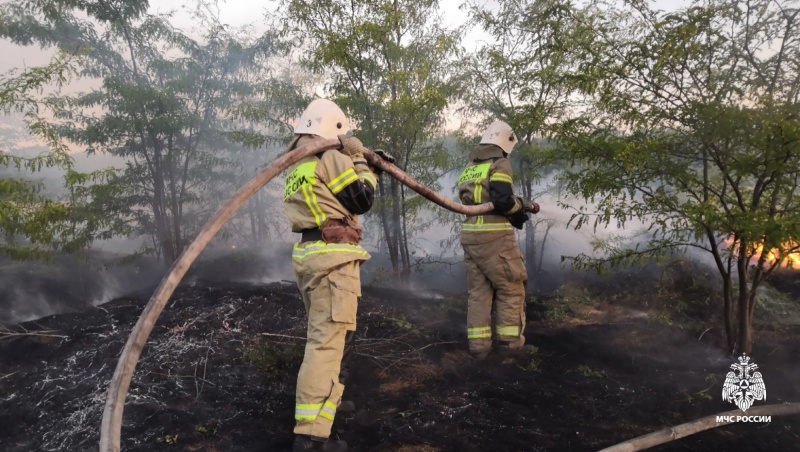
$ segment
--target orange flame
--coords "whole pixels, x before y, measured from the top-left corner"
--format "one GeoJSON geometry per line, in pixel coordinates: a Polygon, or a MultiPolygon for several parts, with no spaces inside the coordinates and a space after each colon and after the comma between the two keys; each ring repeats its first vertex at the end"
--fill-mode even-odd
{"type": "MultiPolygon", "coordinates": [[[[788,268],[796,266],[800,266],[800,251],[796,251],[785,254],[783,262],[781,262],[781,267],[788,268]]],[[[758,243],[751,246],[751,256],[750,262],[753,266],[757,263],[761,255],[765,252],[763,243],[758,243]]],[[[774,248],[766,251],[765,260],[766,265],[770,265],[781,258],[781,254],[778,248],[774,248]]],[[[788,241],[782,245],[781,249],[798,249],[798,243],[793,241],[788,241]]],[[[730,250],[737,252],[732,236],[728,236],[724,241],[730,250]]]]}

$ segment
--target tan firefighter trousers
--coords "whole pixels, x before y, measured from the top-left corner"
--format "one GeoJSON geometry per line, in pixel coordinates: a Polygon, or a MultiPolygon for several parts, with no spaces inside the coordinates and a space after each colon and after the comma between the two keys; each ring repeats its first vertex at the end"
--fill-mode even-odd
{"type": "Polygon", "coordinates": [[[293,433],[325,438],[329,437],[336,410],[340,403],[344,387],[339,380],[340,367],[345,346],[346,332],[355,330],[358,298],[360,294],[360,261],[351,261],[326,270],[300,272],[296,265],[295,273],[308,317],[307,339],[303,361],[299,371],[297,382],[295,414],[296,424],[293,433]]]}
{"type": "Polygon", "coordinates": [[[525,316],[525,291],[524,286],[527,276],[521,253],[515,239],[514,231],[500,232],[472,232],[462,233],[461,240],[464,252],[468,283],[467,333],[470,352],[475,353],[489,352],[492,346],[492,303],[496,299],[495,335],[500,345],[512,348],[520,348],[525,344],[524,330],[526,321],[525,316]]]}

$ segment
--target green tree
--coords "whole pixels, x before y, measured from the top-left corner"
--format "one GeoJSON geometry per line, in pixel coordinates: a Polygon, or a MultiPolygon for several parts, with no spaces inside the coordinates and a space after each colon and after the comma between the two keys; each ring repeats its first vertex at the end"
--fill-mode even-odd
{"type": "MultiPolygon", "coordinates": [[[[443,29],[437,0],[371,0],[360,2],[337,0],[313,1],[287,0],[282,3],[285,31],[292,40],[309,49],[302,63],[308,69],[331,75],[330,83],[327,88],[358,126],[358,135],[369,148],[382,148],[396,157],[398,166],[422,182],[437,188],[437,180],[447,165],[447,151],[434,137],[444,127],[447,107],[460,93],[456,68],[461,31],[443,29]]],[[[422,225],[418,222],[420,210],[426,204],[424,200],[392,178],[380,178],[378,212],[384,239],[394,271],[403,279],[407,279],[411,271],[414,246],[412,238],[422,225]]]]}
{"type": "Polygon", "coordinates": [[[200,17],[204,35],[198,40],[172,27],[168,15],[153,15],[146,13],[148,2],[53,2],[45,0],[32,0],[9,5],[3,9],[4,35],[21,44],[55,45],[63,49],[78,48],[83,52],[81,66],[83,75],[99,81],[100,87],[65,100],[59,116],[66,119],[58,130],[76,144],[87,146],[90,152],[107,152],[125,159],[126,167],[106,192],[122,191],[116,199],[126,205],[133,226],[138,233],[153,238],[153,250],[169,263],[181,253],[193,233],[213,211],[227,193],[222,187],[230,187],[237,176],[234,154],[243,148],[227,140],[227,134],[235,129],[234,112],[245,102],[264,93],[252,80],[265,73],[262,64],[278,49],[268,35],[241,40],[212,17],[200,17]]]}
{"type": "Polygon", "coordinates": [[[58,134],[57,125],[52,119],[53,113],[63,108],[63,99],[57,96],[41,96],[44,91],[57,91],[75,75],[74,55],[60,53],[47,66],[30,68],[18,73],[13,71],[0,77],[0,108],[5,115],[21,115],[25,129],[22,134],[5,133],[0,143],[0,230],[4,236],[0,243],[0,253],[19,259],[48,258],[54,249],[73,251],[85,249],[96,239],[105,238],[124,230],[124,224],[107,215],[107,205],[91,194],[91,182],[105,181],[114,176],[112,172],[102,170],[89,173],[78,173],[72,169],[73,163],[69,150],[58,134]],[[55,170],[64,175],[63,187],[71,196],[59,196],[62,191],[34,177],[47,169],[55,170]],[[34,146],[26,153],[19,142],[36,140],[45,146],[34,146]]]}
{"type": "MultiPolygon", "coordinates": [[[[232,110],[231,121],[234,129],[226,133],[228,139],[241,147],[236,153],[236,172],[241,177],[231,181],[234,185],[228,186],[226,191],[232,192],[257,173],[265,163],[270,161],[285,151],[287,138],[291,136],[293,122],[310,102],[310,98],[304,94],[304,87],[313,81],[303,74],[298,74],[289,59],[283,58],[282,51],[257,65],[258,70],[252,70],[245,74],[245,80],[253,86],[253,93],[242,101],[232,110]]],[[[268,241],[277,239],[290,233],[286,219],[281,215],[275,215],[276,211],[282,212],[283,193],[279,186],[268,185],[253,196],[224,228],[223,232],[234,238],[237,243],[244,243],[255,249],[268,241]]]]}
{"type": "Polygon", "coordinates": [[[639,236],[640,244],[632,247],[613,240],[597,243],[608,254],[600,260],[582,254],[574,260],[579,267],[621,264],[692,248],[711,253],[722,280],[725,324],[730,351],[750,352],[752,347],[752,323],[757,291],[766,277],[800,247],[800,204],[795,196],[800,168],[800,98],[800,31],[797,5],[758,0],[745,3],[725,0],[706,0],[674,13],[663,13],[638,2],[603,6],[604,21],[594,25],[595,34],[591,49],[594,61],[587,60],[583,67],[588,77],[597,81],[584,91],[592,96],[593,104],[584,114],[564,124],[560,143],[571,159],[581,164],[566,175],[569,191],[593,202],[597,209],[576,205],[575,226],[616,224],[622,226],[634,219],[644,222],[647,230],[639,236]]]}

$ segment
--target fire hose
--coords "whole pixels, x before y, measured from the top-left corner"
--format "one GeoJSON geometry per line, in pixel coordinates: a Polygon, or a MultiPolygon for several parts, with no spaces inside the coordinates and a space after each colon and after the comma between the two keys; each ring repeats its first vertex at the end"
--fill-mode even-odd
{"type": "MultiPolygon", "coordinates": [[[[121,425],[124,406],[132,376],[147,339],[169,298],[192,264],[216,233],[234,214],[243,204],[268,182],[297,162],[309,156],[342,146],[338,139],[330,139],[313,142],[284,154],[259,172],[236,192],[228,201],[224,203],[204,226],[195,239],[172,265],[145,307],[132,331],[120,357],[109,387],[101,424],[100,452],[120,452],[121,425]]],[[[364,156],[371,165],[382,170],[413,190],[440,206],[451,211],[467,215],[478,215],[491,212],[494,208],[492,203],[469,206],[462,205],[444,197],[417,181],[394,165],[384,160],[372,151],[367,151],[364,156]]]]}
{"type": "MultiPolygon", "coordinates": [[[[649,434],[632,439],[601,450],[600,452],[634,452],[647,449],[711,429],[734,423],[733,419],[741,416],[743,412],[738,409],[705,417],[673,427],[668,427],[649,434]],[[722,417],[726,420],[718,420],[722,417]]],[[[800,403],[785,403],[753,407],[747,412],[748,416],[762,416],[767,415],[771,416],[794,415],[800,414],[800,403]]]]}

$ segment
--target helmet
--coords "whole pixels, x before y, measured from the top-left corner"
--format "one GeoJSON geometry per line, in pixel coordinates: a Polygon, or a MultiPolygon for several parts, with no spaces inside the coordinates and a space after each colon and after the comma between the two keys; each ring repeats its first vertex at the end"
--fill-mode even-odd
{"type": "Polygon", "coordinates": [[[493,144],[498,146],[503,149],[503,151],[510,154],[512,150],[518,141],[511,127],[507,123],[497,120],[488,126],[481,138],[480,144],[493,144]]]}
{"type": "Polygon", "coordinates": [[[349,122],[343,111],[332,101],[325,99],[316,99],[310,103],[300,117],[294,131],[295,134],[308,134],[317,135],[326,139],[333,139],[348,132],[350,128],[349,122]]]}

